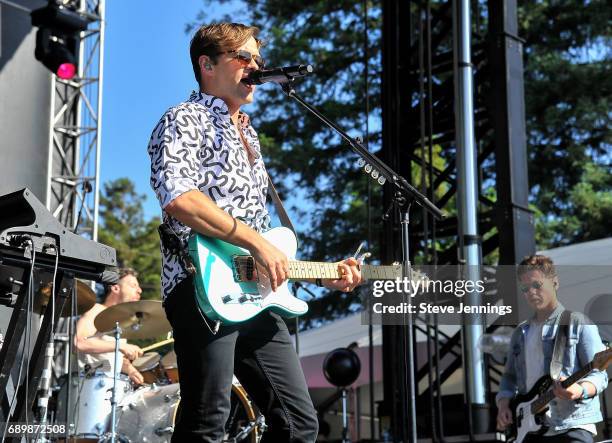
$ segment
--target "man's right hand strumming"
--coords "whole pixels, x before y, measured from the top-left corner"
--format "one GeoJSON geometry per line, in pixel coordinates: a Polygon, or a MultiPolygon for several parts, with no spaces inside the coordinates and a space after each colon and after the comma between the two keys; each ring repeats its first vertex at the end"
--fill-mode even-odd
{"type": "Polygon", "coordinates": [[[503,398],[499,400],[498,404],[497,425],[497,429],[501,431],[505,430],[512,422],[512,412],[509,406],[510,404],[510,398],[503,398]]]}
{"type": "Polygon", "coordinates": [[[138,346],[126,343],[124,343],[120,345],[119,350],[123,353],[125,357],[131,361],[132,361],[141,356],[142,356],[143,352],[141,348],[138,346]]]}
{"type": "Polygon", "coordinates": [[[262,237],[260,235],[257,244],[250,251],[258,266],[266,275],[270,281],[273,292],[288,278],[289,270],[289,265],[287,256],[280,250],[271,243],[262,237]]]}

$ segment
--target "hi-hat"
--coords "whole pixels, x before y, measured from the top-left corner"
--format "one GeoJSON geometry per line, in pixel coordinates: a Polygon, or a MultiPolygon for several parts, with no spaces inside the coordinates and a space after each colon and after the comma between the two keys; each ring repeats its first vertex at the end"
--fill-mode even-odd
{"type": "Polygon", "coordinates": [[[117,321],[122,330],[121,338],[132,339],[154,338],[167,333],[171,330],[171,326],[168,321],[160,301],[146,300],[137,301],[122,303],[109,307],[96,316],[94,324],[98,331],[105,331],[106,334],[112,335],[115,327],[117,321]]]}
{"type": "MultiPolygon", "coordinates": [[[[67,299],[62,312],[60,315],[63,317],[67,317],[71,315],[71,305],[75,290],[76,290],[76,315],[81,315],[83,314],[93,307],[96,302],[96,295],[89,285],[81,280],[75,279],[76,288],[71,290],[71,296],[67,299]]],[[[53,287],[53,283],[49,282],[41,286],[39,290],[40,298],[38,296],[39,304],[34,310],[38,312],[43,313],[50,299],[53,287]]]]}

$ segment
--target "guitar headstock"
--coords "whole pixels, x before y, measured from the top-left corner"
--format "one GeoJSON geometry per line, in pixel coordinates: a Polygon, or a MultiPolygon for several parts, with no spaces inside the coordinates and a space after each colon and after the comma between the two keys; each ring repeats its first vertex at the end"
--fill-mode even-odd
{"type": "Polygon", "coordinates": [[[593,368],[603,371],[605,371],[612,362],[612,348],[609,348],[596,354],[595,355],[593,361],[593,368]]]}

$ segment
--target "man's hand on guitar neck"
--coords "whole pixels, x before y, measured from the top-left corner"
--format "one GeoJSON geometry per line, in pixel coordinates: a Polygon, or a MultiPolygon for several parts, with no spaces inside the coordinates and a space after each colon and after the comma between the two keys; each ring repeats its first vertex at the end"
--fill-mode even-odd
{"type": "Polygon", "coordinates": [[[555,396],[561,399],[570,400],[578,400],[583,398],[585,390],[588,397],[592,397],[596,395],[596,390],[595,386],[591,383],[587,381],[572,384],[572,385],[567,388],[563,388],[560,383],[567,378],[562,376],[559,380],[554,382],[553,387],[553,392],[555,396]]]}
{"type": "Polygon", "coordinates": [[[512,422],[512,412],[509,407],[510,403],[510,398],[503,398],[498,401],[497,427],[498,430],[502,431],[506,429],[512,422]]]}
{"type": "Polygon", "coordinates": [[[361,273],[358,267],[359,263],[355,258],[351,257],[338,263],[338,268],[342,277],[339,279],[323,279],[322,282],[325,287],[329,289],[339,290],[345,292],[349,292],[353,290],[362,282],[361,273]]]}

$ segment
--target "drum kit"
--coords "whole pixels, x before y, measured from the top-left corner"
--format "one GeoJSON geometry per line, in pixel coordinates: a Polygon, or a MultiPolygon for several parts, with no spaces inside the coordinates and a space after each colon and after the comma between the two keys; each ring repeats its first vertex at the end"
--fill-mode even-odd
{"type": "MultiPolygon", "coordinates": [[[[71,441],[97,441],[127,443],[153,442],[157,443],[170,442],[180,401],[179,374],[176,355],[174,350],[161,355],[153,350],[172,343],[174,339],[170,338],[144,348],[145,353],[131,363],[144,377],[144,385],[135,386],[125,374],[111,373],[109,364],[86,368],[82,373],[61,376],[56,394],[55,423],[69,423],[71,441]]],[[[162,336],[171,330],[160,302],[147,300],[117,304],[104,310],[95,318],[94,323],[99,332],[95,337],[105,335],[115,337],[115,369],[120,361],[119,348],[119,339],[148,339],[162,336]]],[[[265,427],[264,417],[252,403],[239,381],[234,377],[232,388],[230,416],[225,426],[226,434],[224,442],[259,442],[265,427]]],[[[79,299],[89,288],[81,288],[79,299]]],[[[83,306],[82,312],[87,311],[87,306],[83,306]]]]}

